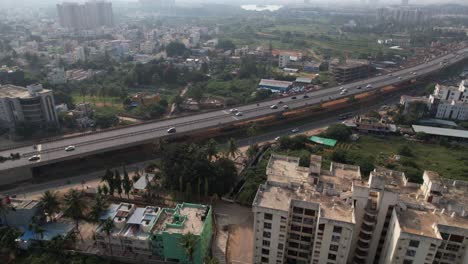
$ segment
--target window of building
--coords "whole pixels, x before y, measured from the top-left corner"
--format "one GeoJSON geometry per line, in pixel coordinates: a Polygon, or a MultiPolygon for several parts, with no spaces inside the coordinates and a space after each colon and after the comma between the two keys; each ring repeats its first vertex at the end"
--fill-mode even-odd
{"type": "Polygon", "coordinates": [[[269,247],[270,245],[270,241],[264,240],[262,242],[263,247],[264,246],[265,246],[269,247]]]}
{"type": "Polygon", "coordinates": [[[325,224],[319,224],[318,229],[322,231],[324,230],[325,226],[325,224]]]}
{"type": "Polygon", "coordinates": [[[282,225],[280,227],[280,231],[283,232],[287,231],[286,230],[286,226],[282,225]]]}
{"type": "Polygon", "coordinates": [[[328,254],[328,259],[331,260],[336,260],[336,255],[334,254],[328,254]]]}
{"type": "Polygon", "coordinates": [[[300,249],[308,251],[310,250],[310,245],[302,244],[300,244],[300,249]]]}
{"type": "Polygon", "coordinates": [[[300,252],[298,254],[299,257],[307,259],[308,257],[308,253],[300,252]]]}
{"type": "Polygon", "coordinates": [[[288,250],[288,255],[293,256],[297,256],[297,251],[292,250],[288,250]]]}
{"type": "Polygon", "coordinates": [[[292,219],[293,222],[302,223],[302,217],[298,216],[293,216],[292,219]]]}
{"type": "Polygon", "coordinates": [[[262,254],[265,255],[269,255],[269,253],[270,253],[268,249],[262,248],[262,254]]]}
{"type": "Polygon", "coordinates": [[[338,251],[338,247],[339,249],[338,245],[330,245],[329,250],[332,251],[338,251]]]}
{"type": "Polygon", "coordinates": [[[268,213],[264,213],[264,219],[268,220],[272,220],[273,216],[272,214],[268,213]]]}
{"type": "Polygon", "coordinates": [[[406,255],[409,256],[411,256],[412,257],[416,255],[416,251],[414,250],[409,249],[406,251],[406,255]]]}
{"type": "Polygon", "coordinates": [[[315,216],[315,210],[309,209],[305,209],[305,215],[311,216],[315,216]]]}
{"type": "Polygon", "coordinates": [[[340,236],[336,235],[332,235],[332,239],[331,237],[332,242],[339,242],[340,240],[340,236]]]}
{"type": "Polygon", "coordinates": [[[414,240],[410,240],[409,246],[412,247],[418,248],[420,243],[419,241],[414,240]]]}
{"type": "Polygon", "coordinates": [[[451,234],[453,235],[451,235],[449,240],[454,242],[463,243],[464,239],[464,237],[459,235],[451,234]]]}
{"type": "Polygon", "coordinates": [[[413,264],[413,260],[404,259],[403,262],[403,264],[413,264]]]}
{"type": "Polygon", "coordinates": [[[309,225],[313,225],[314,221],[314,220],[313,218],[309,218],[306,217],[303,219],[303,223],[309,225]]]}
{"type": "Polygon", "coordinates": [[[284,244],[280,243],[278,245],[278,249],[281,250],[285,249],[284,248],[284,244]]]}
{"type": "Polygon", "coordinates": [[[263,237],[266,238],[271,238],[271,233],[266,231],[263,232],[263,237]]]}
{"type": "Polygon", "coordinates": [[[269,259],[266,257],[262,257],[261,260],[262,263],[269,263],[269,259]]]}
{"type": "Polygon", "coordinates": [[[334,226],[333,231],[335,233],[339,233],[340,235],[342,231],[342,227],[338,226],[334,226]]]}
{"type": "Polygon", "coordinates": [[[293,210],[294,213],[299,214],[303,214],[304,213],[304,209],[299,207],[294,207],[293,210]]]}
{"type": "Polygon", "coordinates": [[[449,243],[448,245],[447,243],[446,250],[451,251],[458,252],[459,248],[460,250],[460,245],[452,244],[449,243]]]}
{"type": "Polygon", "coordinates": [[[291,230],[295,231],[300,232],[301,228],[300,226],[295,225],[291,225],[291,230]]]}
{"type": "Polygon", "coordinates": [[[292,248],[298,248],[299,247],[299,243],[295,242],[289,242],[289,247],[292,248]]]}
{"type": "Polygon", "coordinates": [[[301,241],[307,242],[311,242],[311,237],[307,236],[301,236],[301,241]]]}
{"type": "Polygon", "coordinates": [[[289,234],[290,239],[299,240],[300,239],[300,235],[291,233],[292,234],[289,234]]]}
{"type": "Polygon", "coordinates": [[[444,252],[443,257],[445,260],[454,261],[456,259],[456,255],[452,253],[445,253],[444,252]]]}
{"type": "Polygon", "coordinates": [[[271,223],[266,223],[265,221],[264,226],[264,228],[267,229],[271,229],[272,225],[271,223]]]}
{"type": "Polygon", "coordinates": [[[313,228],[307,227],[302,227],[302,232],[309,234],[312,234],[313,228]]]}

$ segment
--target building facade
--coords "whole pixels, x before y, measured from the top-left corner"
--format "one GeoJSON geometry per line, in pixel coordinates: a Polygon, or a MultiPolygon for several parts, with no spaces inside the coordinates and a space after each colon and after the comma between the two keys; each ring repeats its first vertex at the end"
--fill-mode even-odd
{"type": "Polygon", "coordinates": [[[331,70],[334,76],[336,81],[340,83],[345,83],[360,79],[366,78],[370,76],[371,71],[371,67],[368,61],[350,61],[344,64],[331,64],[331,70]]]}
{"type": "Polygon", "coordinates": [[[164,208],[149,206],[142,208],[130,203],[112,204],[108,210],[99,217],[102,223],[96,230],[96,240],[100,250],[100,254],[107,255],[111,253],[115,256],[130,257],[137,259],[143,260],[147,259],[165,261],[171,263],[182,263],[203,264],[208,253],[211,242],[212,232],[212,212],[210,206],[185,203],[176,205],[176,208],[164,208]],[[192,233],[197,241],[193,255],[192,260],[188,259],[185,249],[181,244],[182,236],[192,233]],[[110,218],[113,222],[112,230],[106,230],[104,222],[110,218]]]}
{"type": "Polygon", "coordinates": [[[25,87],[27,88],[11,85],[6,85],[0,86],[0,126],[6,128],[14,129],[19,123],[29,123],[34,124],[40,127],[53,126],[59,126],[58,119],[55,109],[55,104],[52,90],[43,89],[42,84],[36,84],[25,87]]]}
{"type": "Polygon", "coordinates": [[[103,1],[94,1],[90,2],[87,2],[83,4],[78,3],[68,2],[60,4],[57,4],[57,12],[59,20],[60,25],[65,28],[82,29],[87,29],[99,27],[104,26],[113,26],[114,22],[112,8],[112,3],[103,1]]]}
{"type": "Polygon", "coordinates": [[[435,172],[425,171],[422,184],[410,182],[403,173],[382,168],[377,168],[371,172],[368,180],[364,181],[361,176],[359,167],[332,162],[328,170],[321,168],[321,157],[312,155],[309,168],[300,167],[298,158],[272,154],[266,172],[268,178],[266,183],[260,186],[253,203],[254,221],[254,252],[253,263],[324,263],[387,264],[400,263],[404,264],[419,263],[468,263],[468,220],[467,216],[468,198],[468,182],[443,180],[435,172]]]}

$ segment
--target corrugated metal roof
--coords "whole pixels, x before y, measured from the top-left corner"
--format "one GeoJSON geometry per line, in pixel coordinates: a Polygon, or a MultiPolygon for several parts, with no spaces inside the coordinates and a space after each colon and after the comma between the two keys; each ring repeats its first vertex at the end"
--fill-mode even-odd
{"type": "Polygon", "coordinates": [[[315,136],[312,136],[310,139],[311,141],[315,143],[324,145],[332,147],[336,146],[337,140],[326,138],[319,137],[315,136]]]}
{"type": "Polygon", "coordinates": [[[433,135],[437,135],[451,137],[464,138],[468,138],[468,131],[466,130],[451,129],[434,127],[425,126],[413,125],[412,127],[415,132],[423,132],[427,134],[433,135]]]}

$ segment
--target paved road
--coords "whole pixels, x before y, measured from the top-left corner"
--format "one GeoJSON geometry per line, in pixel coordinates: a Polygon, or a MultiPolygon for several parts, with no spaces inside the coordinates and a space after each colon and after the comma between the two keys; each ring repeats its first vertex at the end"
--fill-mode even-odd
{"type": "Polygon", "coordinates": [[[11,153],[18,153],[22,154],[22,159],[0,163],[0,171],[20,167],[34,167],[64,160],[86,156],[111,150],[120,149],[130,146],[152,141],[159,137],[167,136],[167,129],[173,127],[177,130],[176,134],[186,133],[232,123],[242,120],[252,119],[278,112],[285,111],[279,103],[281,101],[289,106],[289,109],[294,109],[356,94],[366,91],[396,84],[427,75],[444,67],[443,63],[450,65],[468,57],[468,48],[459,51],[445,55],[426,63],[392,73],[392,75],[384,75],[328,89],[308,93],[308,99],[299,94],[295,100],[292,96],[255,104],[251,104],[237,107],[244,114],[238,117],[233,115],[227,110],[219,110],[193,115],[132,126],[85,135],[78,137],[67,138],[45,143],[39,144],[36,150],[30,145],[0,152],[0,156],[7,156],[11,153]],[[32,162],[27,159],[34,155],[40,155],[40,160],[32,162]],[[65,147],[72,145],[76,147],[75,151],[65,152],[65,147]],[[340,95],[340,87],[348,90],[348,94],[340,95]],[[278,105],[278,109],[271,109],[271,105],[278,105]],[[373,88],[365,88],[369,83],[373,88]],[[359,85],[362,89],[356,89],[359,85]]]}

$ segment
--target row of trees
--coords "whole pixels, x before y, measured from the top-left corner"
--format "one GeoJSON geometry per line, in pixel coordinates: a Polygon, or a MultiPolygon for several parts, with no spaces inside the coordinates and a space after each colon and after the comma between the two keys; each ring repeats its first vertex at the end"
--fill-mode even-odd
{"type": "Polygon", "coordinates": [[[207,197],[213,194],[222,195],[228,192],[233,186],[236,180],[237,172],[233,161],[229,157],[235,158],[238,153],[238,148],[234,139],[229,139],[226,150],[222,156],[219,155],[217,144],[214,140],[210,140],[204,144],[177,143],[168,145],[164,144],[158,144],[156,151],[165,155],[161,155],[161,170],[163,178],[163,185],[171,190],[175,190],[185,193],[187,198],[191,197],[195,194],[199,197],[203,196],[207,197]]]}
{"type": "Polygon", "coordinates": [[[116,192],[122,199],[122,193],[126,193],[124,194],[127,195],[127,199],[131,197],[129,196],[133,186],[133,183],[128,174],[124,166],[123,171],[123,179],[118,169],[114,171],[107,169],[104,175],[102,176],[101,181],[106,183],[105,185],[99,186],[97,190],[99,194],[109,195],[113,196],[116,192]]]}

